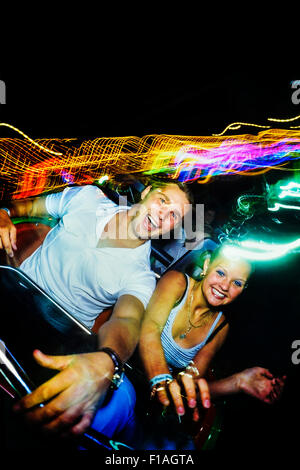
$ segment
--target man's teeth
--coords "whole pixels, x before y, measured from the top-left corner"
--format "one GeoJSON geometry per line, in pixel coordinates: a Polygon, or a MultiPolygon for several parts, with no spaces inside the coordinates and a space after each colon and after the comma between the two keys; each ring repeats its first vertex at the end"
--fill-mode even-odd
{"type": "Polygon", "coordinates": [[[222,299],[226,296],[223,294],[222,294],[214,288],[212,288],[212,290],[215,296],[221,299],[222,299]]]}
{"type": "Polygon", "coordinates": [[[148,215],[148,218],[151,224],[154,228],[158,228],[158,226],[150,215],[148,215]]]}

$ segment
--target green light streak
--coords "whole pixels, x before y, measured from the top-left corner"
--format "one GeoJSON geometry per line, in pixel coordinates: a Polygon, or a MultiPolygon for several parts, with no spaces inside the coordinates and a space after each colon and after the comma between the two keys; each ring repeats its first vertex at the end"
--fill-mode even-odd
{"type": "Polygon", "coordinates": [[[293,182],[291,182],[287,184],[289,185],[284,186],[280,186],[281,192],[278,196],[281,200],[282,199],[286,197],[300,197],[300,184],[293,182]]]}
{"type": "Polygon", "coordinates": [[[289,205],[285,204],[278,203],[274,203],[274,207],[268,207],[268,210],[271,211],[277,211],[281,208],[295,210],[300,210],[300,206],[289,205]]]}
{"type": "Polygon", "coordinates": [[[98,181],[99,184],[102,184],[109,179],[109,176],[105,175],[101,177],[100,177],[98,181]]]}
{"type": "Polygon", "coordinates": [[[289,243],[283,244],[269,244],[262,241],[253,241],[249,240],[240,242],[238,245],[225,246],[223,251],[226,256],[231,257],[240,257],[245,258],[251,260],[259,260],[264,261],[276,259],[283,256],[292,250],[300,247],[300,238],[299,238],[289,243]]]}

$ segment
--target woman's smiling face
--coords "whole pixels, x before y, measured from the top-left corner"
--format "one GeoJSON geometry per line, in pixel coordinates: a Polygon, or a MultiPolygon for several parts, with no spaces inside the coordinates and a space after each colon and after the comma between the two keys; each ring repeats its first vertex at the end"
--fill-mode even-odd
{"type": "Polygon", "coordinates": [[[234,300],[242,293],[244,289],[251,272],[251,266],[247,261],[240,259],[230,259],[221,254],[210,263],[207,259],[204,265],[204,271],[206,274],[202,283],[202,291],[205,299],[208,304],[214,307],[217,307],[231,303],[234,300]]]}

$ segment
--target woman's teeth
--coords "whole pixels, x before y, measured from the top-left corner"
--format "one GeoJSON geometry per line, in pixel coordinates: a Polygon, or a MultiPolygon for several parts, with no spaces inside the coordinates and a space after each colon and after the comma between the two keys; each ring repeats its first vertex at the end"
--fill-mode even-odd
{"type": "Polygon", "coordinates": [[[212,291],[215,296],[220,299],[222,299],[226,296],[225,295],[221,293],[217,290],[214,288],[212,288],[212,291]]]}

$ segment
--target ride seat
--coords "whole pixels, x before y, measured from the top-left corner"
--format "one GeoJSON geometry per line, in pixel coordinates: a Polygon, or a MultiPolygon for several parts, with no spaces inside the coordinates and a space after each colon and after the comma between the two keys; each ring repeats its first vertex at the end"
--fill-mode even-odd
{"type": "MultiPolygon", "coordinates": [[[[4,250],[0,250],[0,264],[12,266],[18,268],[22,263],[26,259],[42,244],[47,234],[55,226],[56,221],[50,217],[48,218],[34,218],[26,220],[22,219],[12,219],[12,220],[16,227],[17,231],[17,249],[14,253],[14,257],[9,257],[4,250]]],[[[109,319],[112,312],[112,308],[108,308],[101,312],[96,319],[92,331],[96,334],[102,325],[109,319]]]]}

